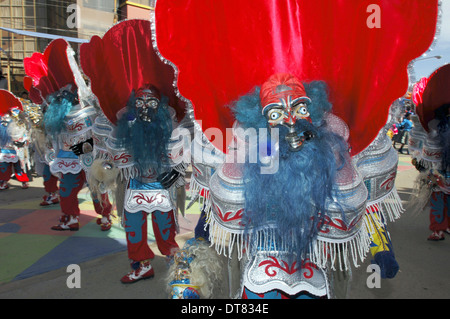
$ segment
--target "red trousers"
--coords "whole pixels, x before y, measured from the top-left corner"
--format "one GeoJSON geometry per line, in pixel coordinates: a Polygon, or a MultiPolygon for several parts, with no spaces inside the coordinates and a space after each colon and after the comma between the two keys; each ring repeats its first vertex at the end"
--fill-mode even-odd
{"type": "MultiPolygon", "coordinates": [[[[141,261],[154,258],[154,254],[148,245],[147,224],[147,219],[148,213],[143,211],[135,213],[124,212],[126,237],[127,241],[128,255],[129,259],[136,261],[141,261]]],[[[173,211],[165,212],[156,211],[151,214],[153,231],[159,251],[166,256],[172,255],[179,247],[175,240],[176,228],[173,211]]]]}
{"type": "Polygon", "coordinates": [[[14,170],[15,176],[18,182],[29,182],[29,178],[25,172],[23,170],[21,166],[20,161],[19,161],[15,163],[0,162],[0,180],[3,181],[9,181],[11,177],[14,168],[14,170]]]}
{"type": "MultiPolygon", "coordinates": [[[[60,206],[62,211],[65,215],[78,216],[80,215],[80,212],[78,199],[78,195],[81,190],[84,186],[86,181],[85,173],[82,169],[79,174],[63,174],[60,181],[60,187],[59,191],[60,199],[60,206]]],[[[103,216],[107,216],[111,213],[112,207],[107,193],[101,195],[101,202],[94,197],[93,202],[94,208],[97,213],[103,216]]]]}
{"type": "Polygon", "coordinates": [[[112,206],[109,200],[108,192],[104,194],[101,194],[101,199],[99,200],[94,197],[96,196],[92,196],[93,198],[93,202],[94,208],[97,214],[104,216],[109,216],[111,212],[112,208],[112,206]]]}
{"type": "Polygon", "coordinates": [[[60,206],[62,211],[64,215],[79,216],[80,212],[78,198],[78,194],[84,186],[86,180],[85,173],[82,169],[79,173],[75,174],[67,173],[69,174],[63,174],[60,180],[60,187],[59,191],[60,199],[60,206]]]}
{"type": "Polygon", "coordinates": [[[51,173],[48,165],[45,165],[43,172],[43,177],[44,183],[43,181],[45,191],[48,193],[54,193],[58,191],[58,187],[57,182],[58,182],[58,178],[52,174],[51,173]]]}
{"type": "Polygon", "coordinates": [[[430,225],[429,227],[431,231],[443,231],[450,227],[449,206],[449,195],[442,192],[433,192],[431,196],[430,203],[431,206],[430,211],[430,225]]]}

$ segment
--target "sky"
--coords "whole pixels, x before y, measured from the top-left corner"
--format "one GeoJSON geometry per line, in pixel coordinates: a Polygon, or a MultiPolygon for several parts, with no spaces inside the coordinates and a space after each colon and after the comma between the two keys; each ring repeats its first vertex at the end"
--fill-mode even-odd
{"type": "Polygon", "coordinates": [[[441,0],[441,12],[442,10],[440,25],[440,33],[435,41],[434,46],[431,51],[427,52],[421,57],[416,59],[414,63],[414,70],[416,81],[423,77],[428,77],[434,71],[441,66],[450,63],[450,0],[441,0]],[[440,56],[443,57],[439,59],[435,58],[431,58],[435,56],[440,56]]]}

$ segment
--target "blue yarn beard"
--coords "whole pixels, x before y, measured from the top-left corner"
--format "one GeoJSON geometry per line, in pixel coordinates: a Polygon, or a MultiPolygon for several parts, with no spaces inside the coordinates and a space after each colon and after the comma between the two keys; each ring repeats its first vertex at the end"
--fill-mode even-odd
{"type": "Polygon", "coordinates": [[[345,153],[345,147],[342,139],[327,130],[314,128],[309,122],[298,124],[298,129],[306,129],[314,132],[315,138],[304,143],[300,151],[292,152],[284,138],[287,133],[287,128],[281,127],[279,133],[280,137],[279,162],[278,171],[273,174],[261,174],[262,167],[260,163],[244,163],[245,197],[245,205],[244,222],[248,229],[258,230],[265,227],[270,223],[275,225],[277,239],[287,245],[287,251],[296,251],[299,257],[303,258],[318,233],[324,219],[327,215],[327,205],[332,201],[333,187],[338,166],[333,149],[339,146],[339,152],[345,153]],[[336,144],[332,144],[333,140],[336,144]]]}
{"type": "Polygon", "coordinates": [[[50,103],[44,115],[44,126],[47,133],[52,139],[56,139],[58,135],[62,132],[65,126],[64,123],[64,119],[70,112],[75,102],[76,95],[71,93],[65,90],[61,95],[50,97],[50,103]]]}
{"type": "Polygon", "coordinates": [[[151,122],[145,122],[140,119],[134,106],[134,95],[132,95],[128,104],[126,112],[117,122],[117,137],[121,146],[128,149],[142,172],[152,167],[160,174],[163,172],[162,159],[167,158],[167,146],[171,136],[172,130],[172,122],[168,106],[168,99],[163,97],[154,118],[151,122]]]}
{"type": "Polygon", "coordinates": [[[11,142],[11,139],[8,133],[8,126],[6,126],[0,123],[0,148],[4,148],[5,146],[11,142]]]}
{"type": "MultiPolygon", "coordinates": [[[[279,130],[279,162],[278,171],[273,174],[261,174],[262,168],[261,163],[244,163],[245,210],[243,220],[246,226],[247,233],[256,232],[267,227],[269,223],[274,225],[276,240],[278,244],[282,242],[287,251],[296,252],[299,260],[304,258],[309,249],[312,242],[317,236],[323,221],[327,214],[327,206],[332,199],[333,189],[336,173],[343,163],[347,149],[346,144],[342,138],[328,130],[323,120],[324,111],[329,110],[331,105],[324,104],[314,115],[312,124],[305,120],[296,121],[296,132],[311,131],[316,136],[311,140],[305,141],[300,151],[295,152],[289,151],[289,143],[284,139],[289,130],[283,126],[278,126],[279,130]],[[339,164],[335,158],[338,153],[339,164]]],[[[261,113],[261,109],[259,105],[258,89],[253,93],[243,97],[238,101],[234,110],[237,120],[246,128],[253,127],[258,128],[267,126],[267,121],[261,113]]],[[[316,89],[324,94],[325,90],[316,89]]]]}

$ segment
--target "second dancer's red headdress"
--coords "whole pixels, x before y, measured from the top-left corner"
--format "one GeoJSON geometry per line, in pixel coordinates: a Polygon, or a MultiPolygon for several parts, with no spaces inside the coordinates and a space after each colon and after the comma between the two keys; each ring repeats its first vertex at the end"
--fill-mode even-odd
{"type": "Polygon", "coordinates": [[[178,119],[183,118],[185,106],[175,93],[173,84],[174,78],[174,68],[162,61],[153,47],[150,25],[150,21],[144,20],[126,20],[115,25],[101,38],[97,36],[92,37],[89,43],[83,44],[80,49],[80,63],[84,73],[90,78],[92,92],[97,96],[100,105],[105,115],[114,125],[118,121],[117,113],[126,106],[132,91],[136,91],[144,85],[151,84],[157,88],[159,92],[169,98],[169,105],[176,110],[178,119]]]}

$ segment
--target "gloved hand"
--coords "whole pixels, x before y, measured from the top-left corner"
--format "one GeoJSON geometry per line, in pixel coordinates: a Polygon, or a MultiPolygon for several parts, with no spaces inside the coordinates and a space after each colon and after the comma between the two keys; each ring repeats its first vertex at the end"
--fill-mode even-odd
{"type": "Polygon", "coordinates": [[[170,171],[162,174],[158,176],[157,180],[161,183],[164,188],[167,189],[171,187],[176,181],[181,174],[177,171],[173,169],[173,170],[170,171]]]}
{"type": "Polygon", "coordinates": [[[70,148],[75,155],[79,156],[79,155],[91,152],[93,148],[93,138],[91,138],[87,140],[78,144],[71,146],[70,148]],[[83,145],[86,144],[87,142],[87,145],[83,145]]]}
{"type": "Polygon", "coordinates": [[[19,148],[24,146],[25,142],[26,141],[23,142],[15,141],[13,142],[16,147],[20,147],[19,148]]]}

